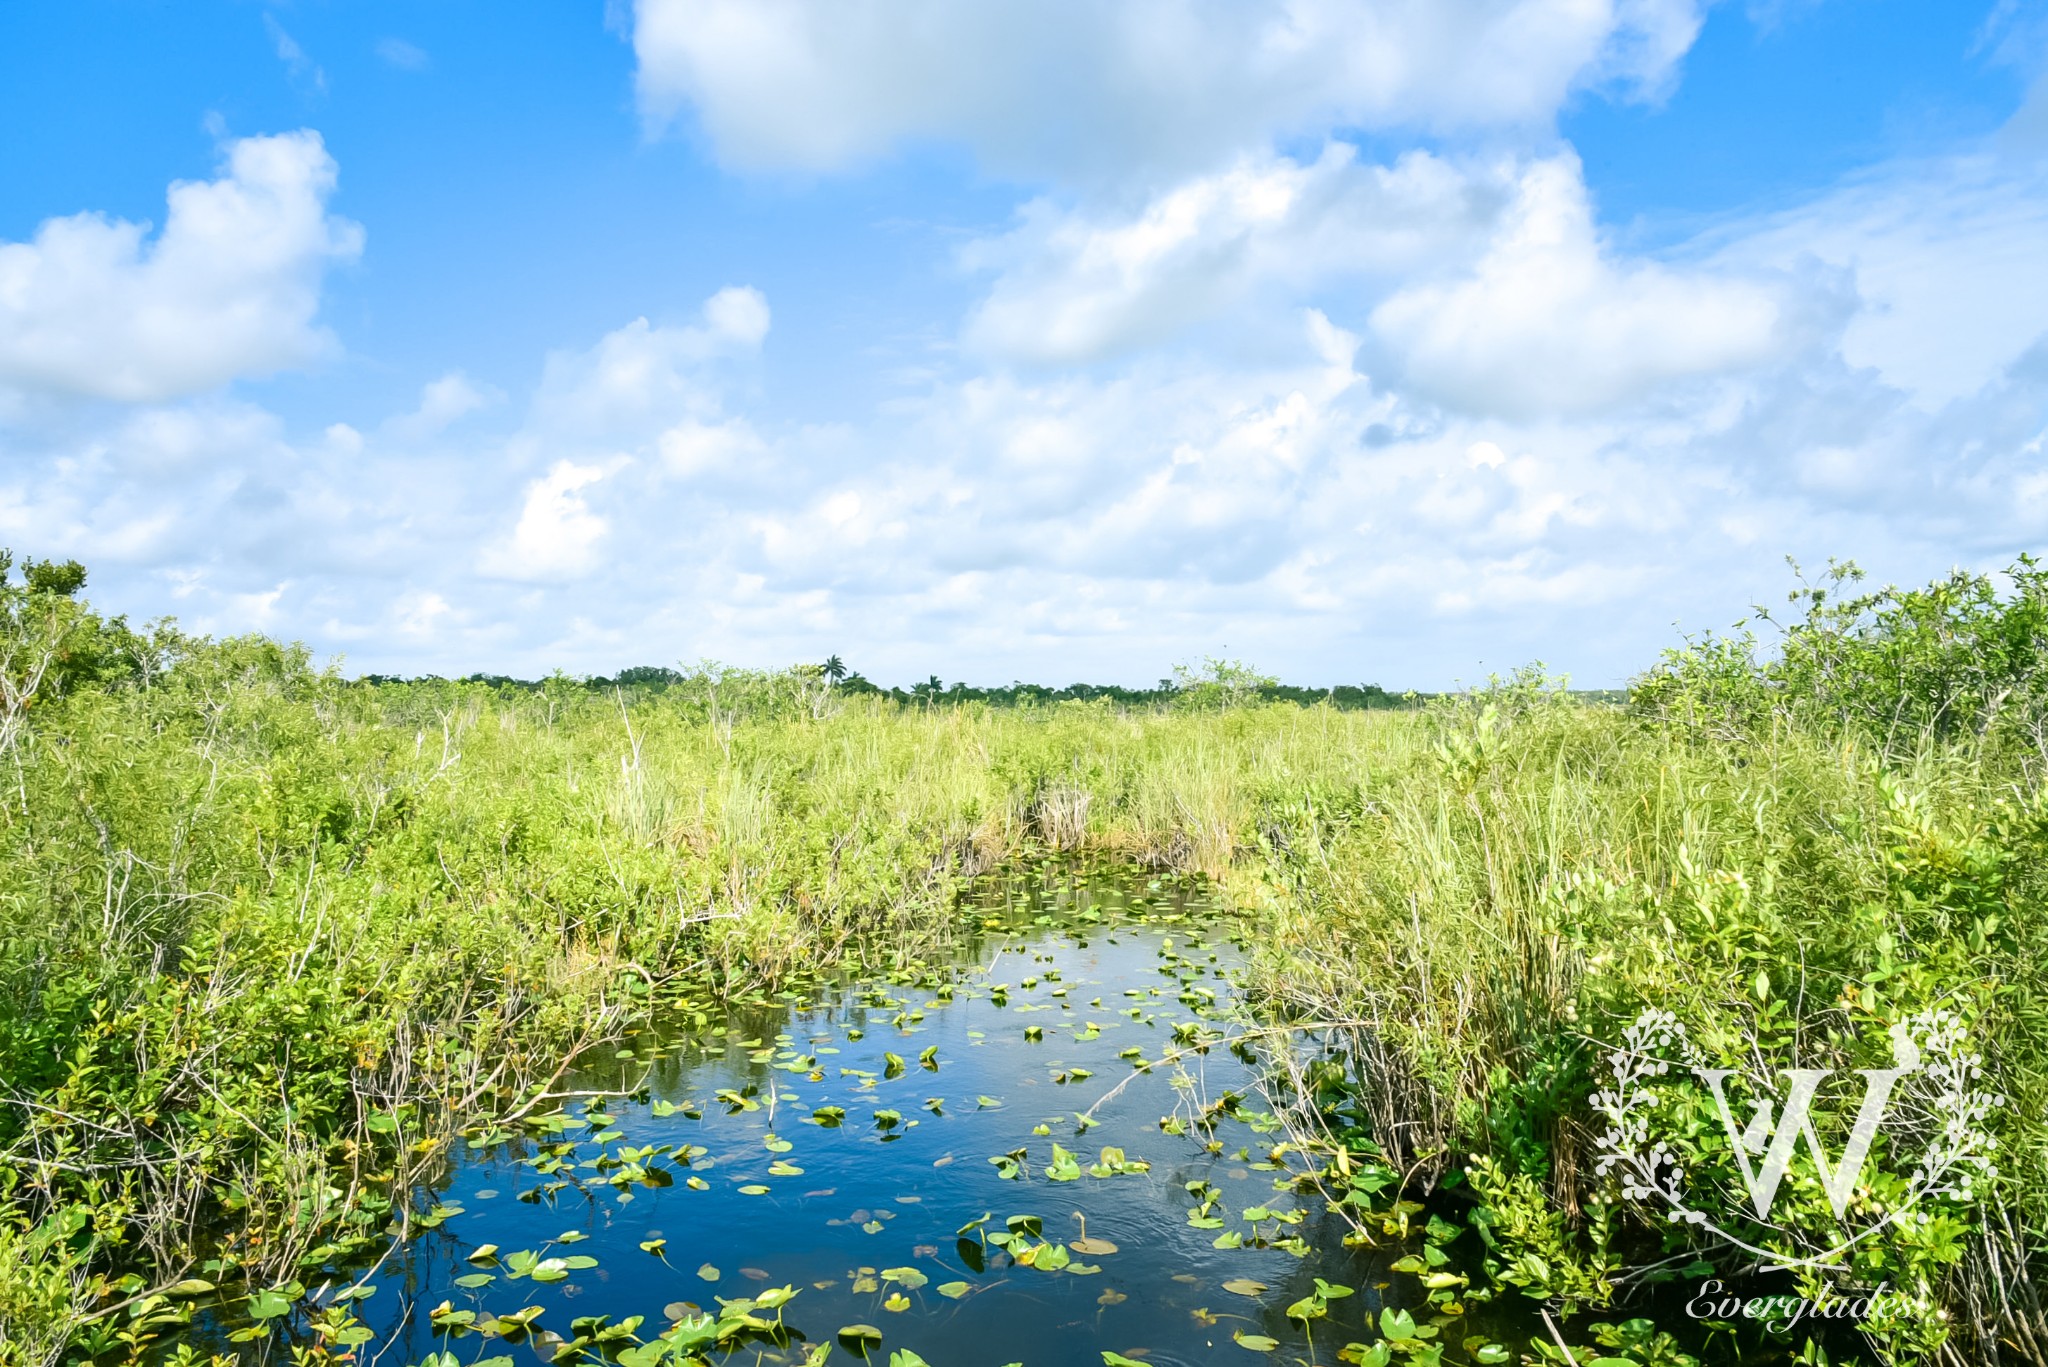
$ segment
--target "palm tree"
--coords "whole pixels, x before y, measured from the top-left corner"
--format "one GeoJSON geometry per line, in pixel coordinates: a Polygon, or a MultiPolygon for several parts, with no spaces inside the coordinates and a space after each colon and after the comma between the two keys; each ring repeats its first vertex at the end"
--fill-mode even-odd
{"type": "Polygon", "coordinates": [[[847,678],[848,671],[841,658],[835,653],[829,657],[822,667],[822,671],[829,681],[835,685],[847,678]]]}

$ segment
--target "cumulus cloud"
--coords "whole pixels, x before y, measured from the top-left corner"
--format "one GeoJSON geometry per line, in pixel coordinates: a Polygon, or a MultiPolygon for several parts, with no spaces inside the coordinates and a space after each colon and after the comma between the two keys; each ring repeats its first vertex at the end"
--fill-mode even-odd
{"type": "Polygon", "coordinates": [[[419,406],[412,412],[391,420],[386,428],[399,439],[415,441],[436,435],[461,418],[492,403],[493,394],[474,385],[461,371],[451,372],[424,386],[419,406]]]}
{"type": "Polygon", "coordinates": [[[1543,657],[1589,684],[1615,683],[1671,639],[1671,623],[1721,625],[1780,586],[1779,555],[1855,554],[1881,576],[1918,579],[1960,558],[1985,568],[2048,539],[2048,322],[2028,296],[1977,282],[1980,256],[2024,277],[2048,250],[2027,231],[2048,195],[2028,168],[1901,168],[1643,259],[1600,239],[1571,159],[1407,157],[1381,167],[1337,146],[1299,159],[1257,155],[1143,196],[1131,209],[1044,206],[973,250],[993,280],[973,333],[1000,365],[961,365],[827,425],[791,423],[753,394],[751,360],[769,341],[770,309],[753,290],[725,290],[684,323],[634,322],[550,359],[528,402],[466,412],[478,390],[445,375],[388,423],[310,423],[302,439],[262,410],[214,397],[155,406],[40,436],[0,478],[0,534],[89,560],[109,601],[223,630],[257,625],[358,651],[357,669],[539,672],[713,656],[766,665],[840,652],[875,678],[1046,676],[1151,679],[1175,661],[1226,648],[1295,677],[1439,685],[1543,657]],[[1257,350],[1146,345],[1186,322],[1171,296],[1220,278],[1204,309],[1270,336],[1257,350]],[[1909,342],[1917,331],[1968,333],[1968,361],[1934,364],[1909,342]],[[1909,204],[1928,183],[1956,187],[1931,206],[1909,204]],[[454,416],[432,442],[406,434],[454,416]],[[1034,330],[1062,340],[1032,353],[1034,330]]]}
{"type": "Polygon", "coordinates": [[[740,167],[829,170],[853,166],[916,139],[963,143],[999,172],[1084,180],[1183,175],[1263,150],[1275,137],[1320,133],[1332,126],[1461,130],[1544,125],[1573,91],[1595,85],[1648,96],[1664,89],[1702,21],[1699,0],[1152,0],[1134,4],[1063,0],[1027,7],[904,0],[634,0],[630,23],[642,109],[657,127],[690,110],[722,160],[740,167]]]}
{"type": "Polygon", "coordinates": [[[581,490],[605,478],[607,470],[563,460],[528,485],[521,513],[508,541],[486,548],[479,565],[486,575],[511,579],[544,580],[584,575],[597,564],[597,550],[609,530],[608,521],[591,510],[581,490]]]}
{"type": "Polygon", "coordinates": [[[233,379],[306,364],[332,349],[332,337],[315,323],[323,273],[333,264],[351,260],[361,251],[362,229],[326,211],[337,169],[316,132],[300,132],[233,142],[218,180],[172,184],[163,230],[152,239],[145,225],[87,213],[45,221],[28,243],[0,243],[0,388],[148,402],[211,389],[233,379]]]}
{"type": "Polygon", "coordinates": [[[769,329],[771,316],[765,297],[750,287],[728,287],[713,295],[704,305],[697,324],[663,328],[641,317],[605,336],[595,347],[583,352],[557,352],[549,357],[535,405],[537,416],[546,424],[602,435],[706,413],[716,408],[715,387],[705,381],[706,363],[749,355],[758,350],[769,329]]]}
{"type": "Polygon", "coordinates": [[[974,242],[962,254],[963,265],[998,272],[990,290],[968,319],[964,335],[972,348],[997,357],[1046,364],[1090,361],[1115,351],[1158,342],[1186,325],[1242,307],[1262,294],[1309,290],[1342,281],[1391,280],[1468,259],[1478,251],[1513,187],[1510,168],[1497,165],[1462,167],[1425,152],[1410,153],[1389,166],[1363,164],[1349,144],[1332,142],[1309,164],[1279,156],[1249,157],[1226,171],[1192,178],[1154,196],[1133,214],[1056,207],[1049,199],[1027,204],[1018,227],[1001,237],[974,242]]]}
{"type": "Polygon", "coordinates": [[[1667,382],[1753,367],[1771,358],[1791,337],[1790,304],[1781,285],[1733,274],[1674,269],[1652,261],[1618,262],[1601,248],[1575,158],[1563,157],[1531,165],[1495,239],[1472,273],[1451,282],[1412,285],[1375,308],[1371,326],[1397,353],[1407,377],[1423,392],[1467,411],[1522,417],[1590,411],[1632,400],[1667,382]]]}
{"type": "Polygon", "coordinates": [[[1787,270],[1811,258],[1824,261],[1852,278],[1859,306],[1842,337],[1843,356],[1852,365],[1874,367],[1886,381],[1935,404],[1968,395],[2001,367],[2009,365],[2048,329],[2037,291],[2015,287],[2015,282],[2048,277],[2048,157],[1973,154],[1878,167],[1799,204],[1723,230],[1710,239],[1716,264],[1736,271],[1787,270]]]}

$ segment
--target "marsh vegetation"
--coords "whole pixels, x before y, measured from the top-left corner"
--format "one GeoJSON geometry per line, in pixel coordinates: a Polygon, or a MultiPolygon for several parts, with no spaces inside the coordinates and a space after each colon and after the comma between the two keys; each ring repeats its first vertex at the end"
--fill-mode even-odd
{"type": "MultiPolygon", "coordinates": [[[[272,1360],[619,1361],[1175,1362],[1228,1353],[1325,1362],[2048,1362],[2037,1283],[2048,1220],[2041,965],[2048,956],[2048,577],[2025,561],[2009,575],[1865,596],[1845,571],[1800,594],[1784,627],[1686,643],[1613,703],[1569,695],[1537,673],[1398,708],[1289,700],[1218,670],[1143,700],[895,698],[853,691],[822,669],[541,682],[348,681],[273,640],[205,640],[93,614],[73,566],[27,565],[0,604],[0,1362],[272,1360]],[[1649,1006],[1703,1023],[1701,1049],[1760,1068],[1869,1066],[1897,1021],[1938,1008],[1961,1020],[2009,1103],[1992,1117],[1999,1162],[1971,1192],[1891,1223],[1832,1265],[1776,1274],[1623,1192],[1600,1164],[1606,1049],[1649,1006]],[[1890,1314],[1829,1338],[1703,1324],[1671,1308],[1670,1291],[1708,1274],[1790,1292],[1882,1283],[1907,1294],[1890,1314]]],[[[1749,1243],[1789,1250],[1837,1217],[1823,1183],[1794,1169],[1773,1218],[1741,1227],[1749,1243]]],[[[1725,1186],[1729,1160],[1706,1115],[1674,1131],[1688,1169],[1725,1186]]],[[[1854,1199],[1875,1210],[1901,1195],[1874,1177],[1854,1199]]]]}

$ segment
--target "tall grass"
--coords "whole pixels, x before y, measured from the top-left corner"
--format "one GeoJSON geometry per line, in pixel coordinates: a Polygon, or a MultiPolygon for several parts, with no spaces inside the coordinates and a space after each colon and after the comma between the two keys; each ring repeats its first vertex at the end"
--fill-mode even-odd
{"type": "MultiPolygon", "coordinates": [[[[1898,1014],[1942,1002],[1963,1009],[2012,1103],[1995,1197],[1954,1227],[1878,1242],[1854,1272],[1924,1292],[1924,1316],[1871,1331],[1880,1358],[2042,1361],[2047,1332],[2026,1271],[2048,1226],[2043,981],[2048,812],[2028,731],[1946,723],[1967,710],[1949,701],[1915,732],[1803,711],[1765,662],[1716,646],[1668,661],[1627,708],[1578,702],[1529,678],[1409,713],[1263,704],[1129,710],[1104,701],[1033,708],[914,706],[821,693],[813,676],[708,675],[659,691],[349,683],[270,641],[143,637],[58,608],[51,592],[15,603],[9,660],[35,656],[37,622],[68,622],[72,683],[9,703],[0,798],[0,1363],[141,1351],[154,1332],[146,1293],[191,1276],[263,1286],[408,1226],[413,1183],[465,1120],[535,1105],[571,1054],[663,1006],[773,987],[838,961],[871,964],[928,956],[950,936],[959,882],[1029,850],[1092,852],[1213,877],[1258,931],[1257,986],[1276,1011],[1347,1024],[1347,1068],[1312,1097],[1339,1140],[1387,1161],[1418,1190],[1461,1179],[1489,1213],[1501,1283],[1560,1309],[1624,1295],[1640,1252],[1667,1236],[1592,1170],[1599,1045],[1646,1004],[1737,1023],[1722,1043],[1773,1060],[1814,1044],[1842,1056],[1898,1014]]],[[[1998,717],[2033,716],[1999,680],[1998,717]]]]}

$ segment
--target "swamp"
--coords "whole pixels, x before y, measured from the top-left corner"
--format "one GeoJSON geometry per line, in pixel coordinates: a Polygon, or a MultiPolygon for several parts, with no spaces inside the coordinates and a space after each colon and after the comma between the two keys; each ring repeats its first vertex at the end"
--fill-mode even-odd
{"type": "Polygon", "coordinates": [[[265,637],[210,639],[96,612],[77,565],[0,563],[0,1362],[690,1367],[694,1364],[1376,1364],[2048,1363],[2044,961],[2048,961],[2048,577],[2034,564],[1873,593],[1845,566],[1794,592],[1786,619],[1678,644],[1620,695],[1577,695],[1538,669],[1431,699],[1307,694],[1215,662],[1151,694],[885,695],[817,668],[634,670],[616,680],[353,680],[265,637]]]}

